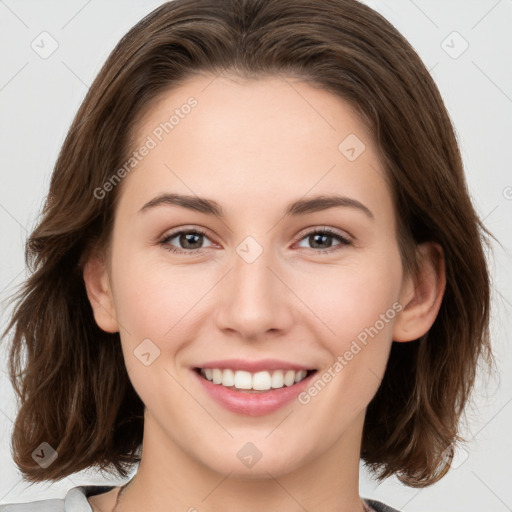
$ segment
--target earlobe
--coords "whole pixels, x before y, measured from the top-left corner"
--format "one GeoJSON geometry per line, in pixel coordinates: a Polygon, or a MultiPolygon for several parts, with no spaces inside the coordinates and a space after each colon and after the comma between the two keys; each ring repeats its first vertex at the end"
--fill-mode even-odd
{"type": "Polygon", "coordinates": [[[410,276],[404,284],[400,299],[403,309],[397,317],[393,332],[393,340],[399,342],[413,341],[421,337],[430,329],[436,318],[440,308],[445,291],[446,283],[444,252],[439,244],[432,242],[427,242],[417,247],[420,269],[417,277],[410,276]]]}
{"type": "Polygon", "coordinates": [[[119,331],[114,304],[110,281],[105,262],[100,256],[91,256],[86,262],[83,267],[83,276],[87,294],[97,324],[102,330],[112,333],[119,331]]]}

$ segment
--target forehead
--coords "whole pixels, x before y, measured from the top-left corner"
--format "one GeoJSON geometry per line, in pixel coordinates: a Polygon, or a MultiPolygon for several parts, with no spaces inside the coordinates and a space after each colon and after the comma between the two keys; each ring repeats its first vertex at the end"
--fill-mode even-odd
{"type": "Polygon", "coordinates": [[[341,193],[392,211],[390,194],[376,149],[367,128],[349,103],[336,95],[305,83],[296,78],[281,76],[247,80],[226,76],[200,75],[161,95],[136,125],[135,150],[149,143],[151,148],[126,180],[127,191],[148,200],[157,193],[175,191],[228,201],[261,208],[262,200],[281,202],[312,194],[341,193]]]}
{"type": "MultiPolygon", "coordinates": [[[[149,133],[165,144],[165,139],[172,138],[175,144],[200,147],[205,152],[222,141],[223,145],[230,144],[231,154],[250,149],[257,152],[265,143],[265,155],[282,154],[282,149],[289,149],[289,144],[295,144],[299,139],[303,143],[302,154],[311,149],[324,150],[337,156],[339,151],[338,144],[345,135],[357,135],[364,144],[372,144],[366,127],[361,121],[350,103],[319,87],[314,87],[295,78],[283,76],[272,76],[255,79],[244,79],[221,75],[217,76],[197,75],[189,79],[183,84],[165,93],[147,110],[135,129],[139,142],[149,133]],[[187,104],[192,101],[196,104],[191,109],[187,104]]],[[[295,154],[302,148],[293,147],[295,154]]]]}

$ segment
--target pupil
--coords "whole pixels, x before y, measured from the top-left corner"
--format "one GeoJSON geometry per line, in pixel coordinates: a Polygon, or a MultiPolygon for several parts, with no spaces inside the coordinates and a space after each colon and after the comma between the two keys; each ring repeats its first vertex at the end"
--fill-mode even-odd
{"type": "MultiPolygon", "coordinates": [[[[320,239],[320,244],[322,243],[322,239],[323,240],[325,244],[325,239],[331,238],[331,236],[330,235],[316,234],[309,237],[313,239],[313,243],[312,245],[314,248],[317,244],[318,239],[320,239]]],[[[331,245],[332,244],[328,244],[327,247],[330,247],[331,245]]]]}
{"type": "MultiPolygon", "coordinates": [[[[186,248],[195,249],[200,247],[192,247],[190,246],[194,244],[193,238],[197,238],[201,239],[203,235],[192,233],[187,233],[189,234],[182,235],[180,241],[181,244],[186,248]]],[[[199,242],[199,246],[201,245],[200,240],[199,242]]],[[[196,245],[198,243],[197,239],[196,241],[196,245]]]]}

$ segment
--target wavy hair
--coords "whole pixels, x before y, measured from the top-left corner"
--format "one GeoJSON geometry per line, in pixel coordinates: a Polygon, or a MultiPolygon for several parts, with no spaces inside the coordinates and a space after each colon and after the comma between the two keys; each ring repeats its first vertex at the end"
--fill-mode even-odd
{"type": "Polygon", "coordinates": [[[103,332],[95,323],[82,276],[83,263],[92,250],[108,247],[119,186],[99,201],[93,192],[104,185],[131,153],[138,120],[166,92],[198,73],[228,73],[251,79],[270,75],[294,76],[349,101],[370,130],[391,186],[398,226],[398,241],[405,272],[417,272],[415,246],[426,241],[438,242],[445,254],[447,284],[438,316],[428,333],[411,343],[393,343],[383,382],[367,409],[360,457],[382,479],[394,474],[408,486],[423,487],[438,481],[449,470],[453,444],[461,440],[458,425],[473,388],[479,358],[493,363],[489,339],[490,281],[484,248],[491,237],[472,206],[453,126],[435,83],[414,49],[384,17],[356,0],[177,0],[161,5],[134,26],[115,47],[92,84],[73,121],[56,162],[42,216],[26,242],[25,257],[31,274],[13,299],[17,303],[4,334],[13,333],[9,359],[10,376],[19,404],[11,441],[12,457],[27,481],[58,480],[85,468],[94,467],[126,477],[131,466],[140,461],[144,406],[132,386],[123,361],[119,335],[103,332]],[[40,467],[31,456],[41,442],[48,442],[58,453],[58,458],[46,468],[40,467]]]}

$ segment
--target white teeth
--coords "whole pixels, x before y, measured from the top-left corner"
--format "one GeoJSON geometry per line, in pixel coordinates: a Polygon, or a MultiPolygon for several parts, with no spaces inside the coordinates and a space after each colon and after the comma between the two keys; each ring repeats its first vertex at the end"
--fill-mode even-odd
{"type": "MultiPolygon", "coordinates": [[[[234,377],[234,386],[238,389],[252,389],[252,377],[250,373],[246,371],[236,371],[234,377]]],[[[222,383],[224,386],[223,382],[222,383]]]]}
{"type": "Polygon", "coordinates": [[[284,376],[284,383],[286,386],[290,386],[294,384],[295,380],[295,371],[291,370],[288,370],[284,376]]]}
{"type": "Polygon", "coordinates": [[[271,387],[274,388],[280,388],[284,386],[284,380],[283,371],[281,370],[277,370],[273,372],[271,382],[271,387]]]}
{"type": "Polygon", "coordinates": [[[265,371],[260,372],[256,373],[252,376],[252,389],[259,390],[267,390],[271,388],[271,377],[269,372],[265,371]]]}
{"type": "Polygon", "coordinates": [[[223,371],[222,380],[222,384],[225,386],[234,386],[235,384],[235,376],[233,371],[229,369],[227,369],[223,371]]]}
{"type": "Polygon", "coordinates": [[[212,380],[214,384],[221,384],[222,380],[223,373],[222,370],[218,369],[213,369],[212,372],[212,380]]]}
{"type": "Polygon", "coordinates": [[[207,380],[211,381],[215,384],[220,384],[226,387],[235,387],[236,389],[266,391],[272,388],[277,389],[286,386],[288,387],[303,380],[307,374],[307,370],[285,370],[263,371],[252,373],[246,371],[227,369],[201,369],[201,373],[207,380]]]}
{"type": "Polygon", "coordinates": [[[294,383],[297,383],[304,379],[306,377],[307,373],[307,371],[305,370],[301,370],[297,372],[296,371],[294,383]]]}

